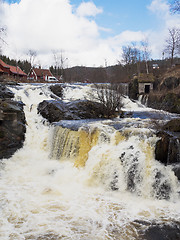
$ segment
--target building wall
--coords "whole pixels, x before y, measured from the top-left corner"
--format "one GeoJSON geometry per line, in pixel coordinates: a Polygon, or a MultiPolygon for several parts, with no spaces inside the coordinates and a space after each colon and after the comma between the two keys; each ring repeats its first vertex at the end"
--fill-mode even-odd
{"type": "Polygon", "coordinates": [[[150,92],[153,90],[153,83],[139,83],[139,95],[141,93],[145,93],[145,86],[149,86],[150,92]]]}
{"type": "Polygon", "coordinates": [[[37,79],[37,77],[33,70],[31,70],[29,76],[28,74],[28,79],[36,81],[37,79]]]}
{"type": "Polygon", "coordinates": [[[3,73],[6,73],[10,75],[10,68],[6,68],[1,65],[0,64],[0,68],[5,72],[3,73]]]}

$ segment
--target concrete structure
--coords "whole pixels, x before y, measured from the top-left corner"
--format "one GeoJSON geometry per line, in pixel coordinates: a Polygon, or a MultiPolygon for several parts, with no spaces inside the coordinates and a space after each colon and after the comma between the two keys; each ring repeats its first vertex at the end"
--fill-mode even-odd
{"type": "Polygon", "coordinates": [[[148,94],[153,90],[153,83],[139,83],[139,94],[143,93],[148,94]]]}
{"type": "Polygon", "coordinates": [[[154,78],[153,74],[146,74],[142,73],[137,76],[138,82],[138,86],[139,94],[149,94],[152,90],[153,92],[153,88],[154,78]]]}

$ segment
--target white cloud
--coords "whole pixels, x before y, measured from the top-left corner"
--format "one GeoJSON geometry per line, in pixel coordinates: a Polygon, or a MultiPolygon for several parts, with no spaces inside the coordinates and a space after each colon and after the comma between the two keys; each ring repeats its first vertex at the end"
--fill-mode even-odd
{"type": "Polygon", "coordinates": [[[168,6],[167,1],[161,0],[153,0],[149,6],[148,7],[149,10],[157,14],[164,15],[169,14],[169,4],[168,6]]]}
{"type": "Polygon", "coordinates": [[[180,19],[178,15],[174,15],[170,14],[169,7],[169,6],[166,0],[153,0],[150,6],[148,6],[148,9],[154,14],[159,21],[159,27],[157,31],[151,31],[150,38],[150,42],[153,55],[153,57],[155,57],[157,58],[162,56],[162,52],[164,51],[165,43],[165,39],[167,38],[168,34],[168,29],[171,28],[175,27],[180,28],[180,19]]]}
{"type": "Polygon", "coordinates": [[[70,52],[78,54],[79,51],[90,51],[95,46],[99,36],[99,28],[95,22],[84,17],[80,17],[72,12],[72,6],[70,5],[68,0],[21,0],[20,4],[12,4],[10,5],[3,3],[4,15],[4,23],[7,27],[8,45],[8,51],[20,52],[25,53],[29,49],[34,49],[41,55],[52,51],[52,49],[62,49],[66,52],[70,52]]]}
{"type": "Polygon", "coordinates": [[[103,12],[102,8],[97,8],[95,4],[92,2],[82,2],[79,7],[78,7],[76,12],[78,16],[84,17],[87,16],[96,16],[96,15],[101,13],[103,12]]]}
{"type": "Polygon", "coordinates": [[[27,53],[29,49],[37,50],[37,61],[46,66],[54,64],[52,50],[62,50],[66,58],[68,58],[67,64],[70,66],[76,65],[97,66],[103,65],[106,58],[109,64],[116,64],[118,59],[120,59],[121,50],[122,46],[127,44],[132,41],[141,41],[149,32],[149,41],[152,47],[152,55],[161,56],[162,43],[166,34],[167,29],[175,24],[178,25],[180,21],[177,16],[171,16],[170,14],[165,0],[153,0],[148,9],[159,18],[161,22],[161,29],[157,32],[148,30],[145,32],[127,30],[118,34],[119,35],[109,37],[104,40],[101,36],[101,31],[108,31],[110,35],[110,29],[99,26],[93,18],[98,14],[102,13],[102,9],[95,6],[94,2],[84,2],[80,4],[78,8],[75,11],[69,0],[21,0],[19,4],[11,4],[3,3],[0,1],[0,24],[7,27],[7,39],[8,45],[4,47],[4,53],[14,58],[27,58],[27,53]]]}

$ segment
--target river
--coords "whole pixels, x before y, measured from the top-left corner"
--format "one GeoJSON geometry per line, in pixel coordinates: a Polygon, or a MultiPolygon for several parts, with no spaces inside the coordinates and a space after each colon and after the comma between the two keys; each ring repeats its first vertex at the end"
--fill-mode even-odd
{"type": "MultiPolygon", "coordinates": [[[[177,179],[169,166],[165,166],[154,159],[154,149],[157,139],[152,120],[162,122],[177,116],[148,108],[137,102],[133,102],[127,97],[123,98],[124,105],[123,109],[132,115],[123,119],[118,118],[111,120],[87,121],[62,121],[57,124],[49,125],[37,112],[37,105],[44,100],[52,99],[48,84],[42,85],[23,85],[10,88],[15,94],[15,99],[23,101],[27,125],[24,147],[19,150],[8,160],[4,159],[1,163],[0,176],[0,239],[5,240],[47,240],[67,240],[141,240],[141,235],[151,223],[155,222],[159,224],[164,223],[172,224],[175,222],[180,224],[180,202],[179,195],[180,187],[177,179]],[[159,173],[162,178],[156,178],[159,173]]],[[[93,90],[91,86],[67,85],[64,92],[64,101],[86,98],[88,92],[93,90]]]]}

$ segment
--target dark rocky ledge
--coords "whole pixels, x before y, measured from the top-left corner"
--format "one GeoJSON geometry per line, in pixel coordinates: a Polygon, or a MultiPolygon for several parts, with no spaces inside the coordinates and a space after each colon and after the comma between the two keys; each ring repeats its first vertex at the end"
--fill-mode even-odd
{"type": "Polygon", "coordinates": [[[23,103],[21,102],[15,101],[10,98],[14,98],[14,94],[5,86],[1,86],[0,84],[0,159],[4,158],[8,158],[12,156],[17,150],[23,146],[23,144],[25,136],[26,127],[25,126],[25,117],[23,109],[23,103]]]}
{"type": "Polygon", "coordinates": [[[38,107],[38,113],[39,113],[51,123],[54,122],[58,122],[61,120],[74,120],[89,119],[93,119],[106,118],[104,109],[104,105],[100,103],[87,100],[78,100],[67,103],[64,102],[60,100],[59,101],[55,100],[45,100],[39,104],[38,107]]]}

